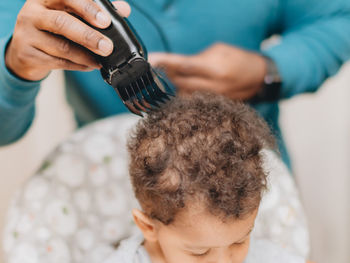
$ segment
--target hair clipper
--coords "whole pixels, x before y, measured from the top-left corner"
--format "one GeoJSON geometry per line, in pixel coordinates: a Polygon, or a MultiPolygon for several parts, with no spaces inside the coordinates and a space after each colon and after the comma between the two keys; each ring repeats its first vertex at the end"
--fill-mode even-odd
{"type": "Polygon", "coordinates": [[[142,116],[142,112],[146,112],[155,107],[159,107],[158,103],[162,103],[169,99],[174,94],[163,78],[151,66],[147,59],[147,51],[141,40],[127,19],[120,16],[112,3],[108,0],[94,0],[103,10],[110,14],[112,20],[111,25],[105,29],[94,28],[112,40],[114,47],[112,54],[106,57],[95,55],[98,62],[102,65],[101,74],[104,80],[113,87],[129,110],[138,115],[142,116]]]}

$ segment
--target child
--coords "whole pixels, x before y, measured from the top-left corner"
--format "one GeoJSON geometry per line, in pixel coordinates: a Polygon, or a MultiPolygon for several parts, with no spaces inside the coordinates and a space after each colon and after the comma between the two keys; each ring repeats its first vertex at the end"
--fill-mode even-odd
{"type": "Polygon", "coordinates": [[[135,133],[129,142],[128,148],[131,156],[130,173],[135,194],[143,210],[134,209],[132,213],[136,224],[141,232],[124,241],[105,263],[193,263],[197,262],[240,263],[272,263],[276,262],[291,263],[305,263],[304,259],[291,255],[269,242],[250,239],[262,194],[266,186],[266,175],[262,168],[262,157],[260,153],[263,148],[274,148],[273,139],[265,122],[251,109],[241,103],[231,101],[223,97],[211,94],[198,93],[189,98],[176,98],[161,109],[152,111],[147,117],[139,122],[135,133]]]}

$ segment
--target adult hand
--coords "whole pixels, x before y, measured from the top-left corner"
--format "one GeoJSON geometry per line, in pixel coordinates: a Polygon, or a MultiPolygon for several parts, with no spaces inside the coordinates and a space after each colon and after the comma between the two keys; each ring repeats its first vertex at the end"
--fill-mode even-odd
{"type": "Polygon", "coordinates": [[[177,88],[180,93],[190,93],[197,90],[206,90],[222,94],[231,98],[245,100],[254,96],[262,87],[264,78],[266,71],[266,63],[263,57],[259,54],[243,50],[227,44],[219,43],[210,47],[206,50],[196,55],[191,56],[187,56],[175,54],[161,53],[154,53],[149,55],[149,59],[152,65],[163,69],[169,78],[177,88]]]}
{"type": "MultiPolygon", "coordinates": [[[[18,15],[12,39],[7,49],[5,56],[5,62],[7,67],[13,72],[21,78],[34,81],[42,79],[53,69],[57,69],[89,71],[100,67],[92,56],[84,47],[99,55],[106,56],[112,52],[113,48],[113,44],[111,40],[78,19],[74,15],[79,16],[92,25],[99,28],[105,28],[109,26],[111,22],[110,16],[101,9],[96,3],[91,0],[27,0],[18,15]]],[[[126,16],[130,15],[130,7],[126,2],[118,1],[114,3],[121,15],[126,16]]]]}

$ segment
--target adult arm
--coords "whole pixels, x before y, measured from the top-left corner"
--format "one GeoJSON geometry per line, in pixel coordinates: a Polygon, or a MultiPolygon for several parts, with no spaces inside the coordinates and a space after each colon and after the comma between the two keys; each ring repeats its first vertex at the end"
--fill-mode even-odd
{"type": "MultiPolygon", "coordinates": [[[[72,13],[81,17],[95,27],[105,28],[110,24],[111,20],[110,16],[102,11],[97,4],[90,0],[31,0],[23,1],[18,0],[0,3],[0,23],[7,26],[1,26],[0,57],[0,146],[13,142],[24,134],[32,122],[34,115],[34,103],[39,87],[40,82],[52,69],[77,70],[88,71],[99,67],[92,56],[86,49],[103,56],[109,55],[114,50],[111,40],[73,16],[72,13]]],[[[122,15],[128,15],[131,8],[124,2],[117,5],[121,10],[122,15]]]]}
{"type": "MultiPolygon", "coordinates": [[[[266,37],[276,34],[282,34],[282,39],[280,43],[262,52],[272,58],[275,62],[283,81],[281,94],[281,98],[287,98],[300,93],[315,91],[327,77],[334,75],[345,61],[350,58],[350,0],[279,0],[276,9],[271,9],[267,29],[266,37]]],[[[163,68],[172,82],[176,85],[180,92],[185,93],[200,89],[214,91],[235,99],[250,99],[263,88],[264,77],[267,70],[267,66],[263,58],[258,53],[250,52],[227,44],[219,43],[198,54],[190,56],[164,53],[150,54],[149,58],[153,65],[163,68]]]]}
{"type": "Polygon", "coordinates": [[[331,1],[325,0],[281,0],[281,5],[274,25],[280,25],[279,29],[282,33],[282,38],[280,43],[263,52],[272,58],[276,63],[283,82],[281,94],[282,98],[287,98],[300,93],[307,92],[313,92],[320,86],[325,79],[335,74],[343,63],[350,58],[350,1],[346,0],[335,0],[331,1]]]}
{"type": "Polygon", "coordinates": [[[29,127],[33,119],[35,109],[34,108],[34,100],[39,88],[39,82],[28,82],[15,77],[9,72],[5,64],[5,49],[10,38],[11,32],[14,26],[17,14],[25,1],[0,1],[0,24],[2,25],[0,28],[0,145],[4,145],[14,141],[21,137],[29,127]]]}

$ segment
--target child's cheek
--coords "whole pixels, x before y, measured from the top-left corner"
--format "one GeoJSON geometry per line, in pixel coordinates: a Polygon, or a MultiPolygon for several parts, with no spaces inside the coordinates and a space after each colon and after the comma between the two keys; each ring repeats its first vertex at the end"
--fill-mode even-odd
{"type": "Polygon", "coordinates": [[[248,240],[246,241],[242,244],[234,247],[233,250],[234,259],[233,259],[232,263],[243,263],[245,259],[247,256],[249,249],[250,243],[250,239],[246,239],[248,240]]]}

